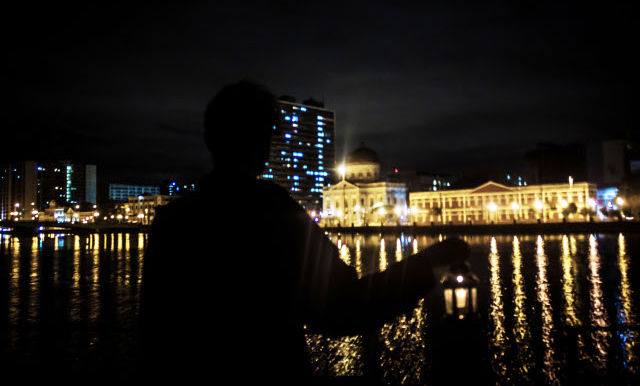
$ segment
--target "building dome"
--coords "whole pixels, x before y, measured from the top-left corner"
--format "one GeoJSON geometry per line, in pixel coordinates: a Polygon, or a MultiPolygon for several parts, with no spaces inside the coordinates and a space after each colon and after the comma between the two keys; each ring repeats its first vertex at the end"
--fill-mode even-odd
{"type": "Polygon", "coordinates": [[[345,168],[345,176],[347,180],[354,182],[371,182],[379,179],[380,171],[380,165],[379,158],[376,152],[362,144],[347,156],[345,168]]]}
{"type": "Polygon", "coordinates": [[[351,152],[347,157],[346,162],[349,164],[379,164],[379,157],[375,151],[365,146],[364,143],[361,143],[360,147],[351,152]]]}

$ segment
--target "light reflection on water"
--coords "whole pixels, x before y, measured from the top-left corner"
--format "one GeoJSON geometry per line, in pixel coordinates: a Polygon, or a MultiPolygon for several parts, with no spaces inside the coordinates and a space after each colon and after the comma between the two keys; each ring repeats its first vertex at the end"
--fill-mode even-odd
{"type": "Polygon", "coordinates": [[[490,342],[491,356],[490,361],[494,371],[501,379],[506,379],[510,378],[507,360],[507,351],[508,347],[507,334],[505,328],[505,319],[503,299],[503,292],[500,273],[500,258],[495,237],[491,238],[489,259],[490,271],[490,302],[489,307],[491,337],[490,342]]]}
{"type": "MultiPolygon", "coordinates": [[[[379,341],[382,342],[377,365],[382,369],[382,376],[387,383],[394,384],[416,384],[422,380],[425,363],[425,354],[424,331],[426,319],[424,307],[424,299],[420,299],[411,314],[398,316],[393,322],[384,324],[379,334],[379,341]]],[[[412,246],[404,237],[398,237],[396,241],[395,258],[397,263],[403,259],[403,240],[405,247],[412,246]]],[[[383,253],[381,248],[380,258],[382,261],[383,253]]],[[[380,266],[382,271],[382,262],[380,266]]]]}
{"type": "MultiPolygon", "coordinates": [[[[526,235],[497,237],[465,236],[472,248],[471,266],[481,278],[480,305],[486,322],[487,350],[496,383],[507,385],[538,384],[565,384],[579,380],[594,381],[598,376],[613,377],[623,384],[634,383],[638,376],[638,329],[633,299],[638,283],[629,258],[627,237],[577,235],[541,236],[526,235]],[[619,328],[615,336],[611,332],[609,308],[614,307],[619,328]],[[615,266],[602,266],[604,257],[615,262],[615,266]],[[613,344],[620,346],[620,353],[609,353],[613,344]],[[574,351],[567,352],[567,344],[575,347],[574,351]],[[599,247],[599,240],[606,243],[607,248],[599,247]],[[605,274],[611,285],[602,282],[605,274]]],[[[380,373],[387,384],[428,384],[430,328],[429,321],[437,307],[439,293],[435,291],[426,299],[421,300],[412,313],[398,317],[383,326],[379,334],[380,346],[379,361],[380,373]]],[[[392,251],[396,262],[444,238],[420,235],[416,237],[332,235],[333,242],[341,246],[341,256],[351,256],[355,253],[356,258],[342,259],[356,267],[359,276],[388,268],[393,262],[387,258],[392,251]],[[390,252],[386,245],[395,245],[390,252]]],[[[329,344],[317,334],[316,339],[308,341],[313,363],[318,373],[340,375],[359,375],[364,365],[352,362],[365,360],[361,344],[349,345],[345,355],[346,342],[329,344]],[[333,359],[333,355],[349,359],[349,366],[331,367],[327,363],[344,363],[333,359]],[[320,350],[324,357],[316,355],[320,350]]],[[[640,238],[633,237],[637,247],[640,238]]]]}
{"type": "MultiPolygon", "coordinates": [[[[389,384],[414,384],[422,381],[425,364],[425,345],[423,336],[426,318],[423,298],[409,315],[402,315],[383,325],[378,334],[379,351],[377,361],[383,377],[389,384]]],[[[307,343],[313,368],[316,374],[327,374],[337,376],[347,376],[362,375],[364,370],[363,343],[363,336],[352,336],[335,339],[325,338],[318,334],[307,333],[307,343]]],[[[386,240],[382,238],[370,243],[377,249],[377,256],[370,266],[377,267],[366,272],[362,271],[362,252],[368,245],[361,236],[357,236],[348,242],[342,239],[333,239],[339,247],[340,257],[345,263],[354,266],[358,276],[377,271],[383,271],[389,266],[386,240]],[[354,244],[355,261],[352,262],[349,245],[354,244]]],[[[417,240],[403,237],[396,238],[394,256],[396,261],[402,261],[404,250],[411,248],[408,254],[417,252],[418,245],[417,240]]]]}
{"type": "Polygon", "coordinates": [[[633,328],[636,324],[636,316],[633,301],[633,291],[630,280],[630,262],[626,250],[626,242],[624,234],[618,235],[618,262],[620,274],[619,293],[617,304],[617,320],[619,327],[619,333],[620,343],[623,354],[623,361],[622,366],[624,370],[632,374],[638,373],[640,349],[638,345],[638,330],[633,328]]]}
{"type": "Polygon", "coordinates": [[[538,236],[536,243],[536,256],[537,274],[536,281],[538,300],[541,307],[542,331],[541,338],[543,345],[543,372],[545,376],[545,384],[559,384],[558,373],[558,365],[556,360],[555,343],[553,335],[554,328],[553,321],[553,312],[549,292],[549,285],[547,279],[547,257],[544,250],[544,242],[541,236],[538,236]]]}
{"type": "Polygon", "coordinates": [[[514,315],[515,321],[513,327],[513,332],[515,339],[516,346],[515,363],[515,371],[520,383],[529,383],[530,379],[529,375],[532,364],[531,341],[531,332],[528,321],[526,304],[527,300],[524,278],[522,271],[522,257],[519,238],[514,236],[513,241],[512,259],[513,269],[514,311],[514,315]]]}
{"type": "Polygon", "coordinates": [[[605,372],[607,368],[608,353],[609,349],[610,333],[607,329],[609,325],[607,314],[603,301],[602,279],[600,275],[601,265],[601,259],[598,249],[598,243],[594,235],[590,235],[589,240],[589,255],[588,259],[590,290],[589,296],[591,309],[590,312],[591,334],[590,335],[593,355],[590,357],[592,366],[601,374],[605,372]]]}
{"type": "Polygon", "coordinates": [[[0,293],[7,294],[0,306],[0,317],[6,327],[0,331],[0,352],[3,358],[13,358],[26,365],[30,363],[40,363],[42,355],[47,361],[77,368],[95,368],[104,360],[117,360],[121,367],[133,366],[137,341],[132,339],[139,310],[139,285],[142,281],[143,250],[146,238],[144,234],[124,235],[106,235],[40,234],[34,237],[2,235],[0,242],[0,269],[7,272],[0,272],[0,293]],[[131,250],[131,240],[135,240],[135,251],[131,250]]]}
{"type": "MultiPolygon", "coordinates": [[[[614,236],[591,235],[464,237],[472,247],[471,267],[480,278],[479,303],[485,328],[488,358],[499,384],[567,383],[576,373],[583,378],[615,375],[621,384],[637,382],[640,363],[637,305],[638,265],[632,258],[640,249],[640,236],[619,234],[614,236]]],[[[142,234],[115,233],[80,235],[62,234],[31,237],[0,236],[1,315],[9,326],[0,338],[2,353],[36,360],[43,345],[51,343],[63,348],[61,359],[80,365],[98,362],[107,355],[118,355],[124,368],[135,356],[135,324],[139,309],[146,236],[142,234]]],[[[423,384],[429,380],[430,364],[430,330],[443,311],[438,307],[440,294],[436,289],[426,298],[420,300],[413,310],[386,323],[377,334],[379,373],[387,384],[423,384]]],[[[376,235],[330,236],[339,247],[340,259],[353,267],[358,277],[382,270],[441,240],[445,236],[376,235]]],[[[365,371],[364,337],[357,336],[329,339],[309,331],[306,337],[312,365],[317,374],[357,376],[365,371]]]]}

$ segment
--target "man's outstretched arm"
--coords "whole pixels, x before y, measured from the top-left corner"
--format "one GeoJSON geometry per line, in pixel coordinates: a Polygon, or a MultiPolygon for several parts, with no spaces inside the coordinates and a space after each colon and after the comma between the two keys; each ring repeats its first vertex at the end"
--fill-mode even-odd
{"type": "Polygon", "coordinates": [[[409,312],[416,304],[419,298],[424,296],[435,286],[436,282],[433,271],[433,266],[466,258],[469,252],[467,243],[457,239],[450,239],[432,246],[415,255],[408,257],[402,261],[391,265],[384,271],[365,276],[358,279],[355,270],[341,260],[337,249],[314,222],[308,221],[304,227],[306,231],[304,238],[304,260],[301,267],[299,299],[303,313],[303,319],[316,331],[334,335],[357,334],[377,326],[399,314],[409,312]]]}

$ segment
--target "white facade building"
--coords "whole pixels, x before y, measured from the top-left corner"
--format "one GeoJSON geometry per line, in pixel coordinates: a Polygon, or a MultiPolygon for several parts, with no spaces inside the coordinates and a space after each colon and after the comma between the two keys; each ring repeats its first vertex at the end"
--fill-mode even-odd
{"type": "Polygon", "coordinates": [[[391,225],[407,223],[409,219],[407,205],[407,191],[405,183],[379,181],[380,175],[380,165],[377,154],[371,149],[361,146],[349,155],[342,171],[342,182],[323,188],[323,200],[322,223],[326,226],[356,226],[379,225],[391,225]]]}
{"type": "Polygon", "coordinates": [[[485,224],[492,223],[535,222],[585,221],[596,214],[596,186],[588,182],[518,186],[509,186],[489,181],[475,188],[438,191],[411,192],[409,195],[412,221],[420,225],[435,223],[448,224],[474,223],[485,224]]]}

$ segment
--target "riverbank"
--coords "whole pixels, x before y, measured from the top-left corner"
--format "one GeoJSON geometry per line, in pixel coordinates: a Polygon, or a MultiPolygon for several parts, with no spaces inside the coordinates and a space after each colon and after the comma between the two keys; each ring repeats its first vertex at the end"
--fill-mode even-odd
{"type": "Polygon", "coordinates": [[[68,232],[80,234],[85,233],[131,233],[148,232],[150,225],[119,223],[108,223],[76,224],[49,222],[10,222],[4,221],[0,223],[0,232],[8,233],[29,234],[57,232],[68,232]]]}
{"type": "MultiPolygon", "coordinates": [[[[350,234],[376,234],[380,233],[391,234],[407,233],[422,234],[471,234],[484,235],[507,234],[566,234],[589,233],[640,233],[640,222],[634,221],[621,221],[619,222],[578,222],[556,223],[527,223],[493,224],[444,224],[422,225],[403,225],[352,227],[323,227],[327,232],[350,234]]],[[[130,233],[149,232],[150,225],[108,223],[86,224],[73,224],[22,222],[0,222],[0,231],[6,233],[34,234],[45,232],[98,233],[130,233]]]]}
{"type": "Polygon", "coordinates": [[[618,222],[578,222],[556,223],[521,223],[499,224],[449,224],[376,226],[358,227],[323,227],[326,231],[334,233],[357,234],[393,233],[436,234],[473,234],[484,235],[507,234],[564,234],[587,233],[640,233],[640,222],[634,221],[622,221],[618,222]]]}

